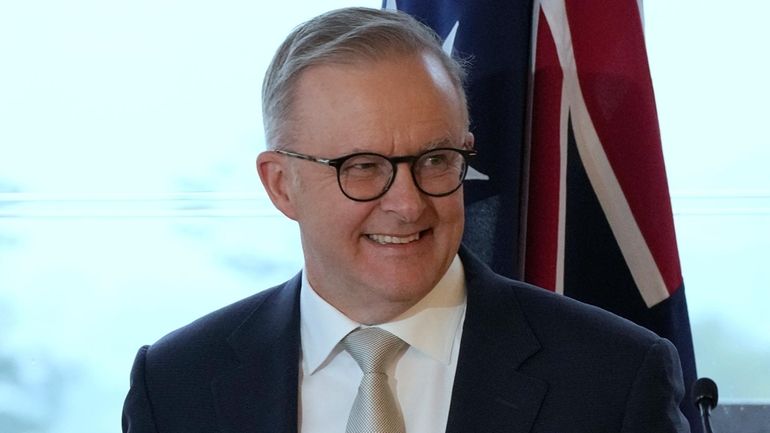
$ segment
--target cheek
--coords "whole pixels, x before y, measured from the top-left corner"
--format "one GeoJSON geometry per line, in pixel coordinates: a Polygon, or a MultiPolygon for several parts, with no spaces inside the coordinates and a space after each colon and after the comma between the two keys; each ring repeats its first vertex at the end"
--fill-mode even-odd
{"type": "Polygon", "coordinates": [[[337,245],[337,249],[342,244],[357,240],[368,217],[371,212],[370,206],[361,205],[342,196],[342,200],[335,200],[329,199],[319,202],[304,212],[299,224],[307,231],[312,232],[314,237],[324,239],[327,245],[337,245]]]}
{"type": "Polygon", "coordinates": [[[341,203],[340,197],[344,198],[340,192],[336,182],[336,178],[327,175],[314,173],[298,173],[294,180],[294,192],[293,197],[295,206],[298,210],[298,222],[302,225],[315,228],[328,226],[340,215],[338,210],[341,203]]]}
{"type": "Polygon", "coordinates": [[[435,207],[438,217],[442,223],[455,229],[462,231],[464,223],[464,205],[462,195],[458,194],[458,197],[452,196],[446,198],[451,199],[438,203],[435,207]]]}

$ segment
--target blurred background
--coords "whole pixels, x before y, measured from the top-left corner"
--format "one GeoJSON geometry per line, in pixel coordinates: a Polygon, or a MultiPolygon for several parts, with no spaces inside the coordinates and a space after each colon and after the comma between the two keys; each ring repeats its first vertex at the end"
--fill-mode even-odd
{"type": "MultiPolygon", "coordinates": [[[[326,10],[349,5],[380,6],[380,1],[294,1],[263,4],[251,1],[158,1],[36,0],[0,3],[0,433],[92,433],[119,430],[121,408],[135,350],[199,316],[285,280],[300,269],[302,261],[296,226],[272,208],[254,171],[254,158],[264,148],[259,97],[262,75],[278,43],[298,23],[326,10]]],[[[699,374],[712,377],[720,386],[720,402],[770,404],[770,318],[770,139],[767,130],[770,60],[767,55],[769,3],[759,0],[733,2],[645,0],[644,8],[647,45],[657,102],[699,374]]]]}

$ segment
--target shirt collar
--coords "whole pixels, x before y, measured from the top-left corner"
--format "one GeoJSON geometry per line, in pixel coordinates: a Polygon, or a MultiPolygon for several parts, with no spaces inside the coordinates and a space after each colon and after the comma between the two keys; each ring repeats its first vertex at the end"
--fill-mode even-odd
{"type": "MultiPolygon", "coordinates": [[[[377,326],[389,331],[406,342],[413,348],[443,364],[449,364],[456,333],[459,332],[466,305],[466,296],[464,270],[461,260],[456,255],[448,270],[433,290],[415,305],[392,321],[377,326]]],[[[321,367],[341,350],[337,343],[349,333],[362,325],[352,320],[320,297],[310,285],[303,271],[300,299],[300,320],[302,348],[302,366],[305,374],[312,374],[321,367]]]]}

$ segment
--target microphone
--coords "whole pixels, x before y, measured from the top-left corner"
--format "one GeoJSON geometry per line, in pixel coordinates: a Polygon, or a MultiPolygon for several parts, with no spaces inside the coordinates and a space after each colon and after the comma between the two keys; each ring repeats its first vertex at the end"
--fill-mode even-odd
{"type": "Polygon", "coordinates": [[[693,402],[699,409],[704,428],[706,433],[713,433],[710,421],[710,411],[717,406],[718,398],[718,391],[716,383],[712,379],[705,377],[696,380],[692,388],[693,402]]]}

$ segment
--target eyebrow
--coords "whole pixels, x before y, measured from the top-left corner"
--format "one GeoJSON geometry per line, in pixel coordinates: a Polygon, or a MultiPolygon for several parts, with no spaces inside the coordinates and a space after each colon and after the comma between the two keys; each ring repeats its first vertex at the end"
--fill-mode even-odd
{"type": "Polygon", "coordinates": [[[420,152],[424,152],[433,149],[445,147],[453,147],[453,140],[447,137],[444,137],[431,141],[422,146],[420,152]]]}
{"type": "MultiPolygon", "coordinates": [[[[429,141],[419,147],[415,154],[420,154],[433,149],[451,147],[455,147],[454,140],[448,137],[442,137],[429,141]]],[[[367,149],[359,147],[355,147],[348,153],[346,155],[357,153],[373,153],[372,149],[367,149]]]]}

